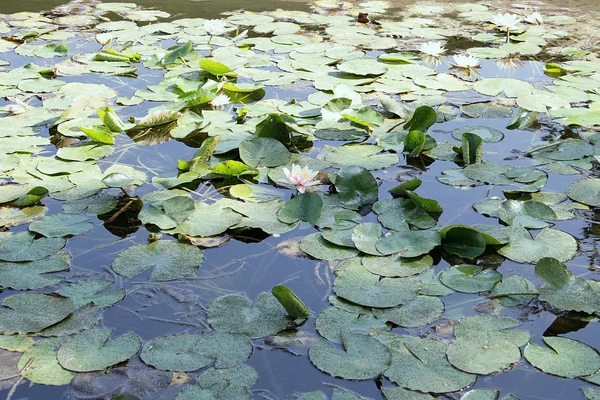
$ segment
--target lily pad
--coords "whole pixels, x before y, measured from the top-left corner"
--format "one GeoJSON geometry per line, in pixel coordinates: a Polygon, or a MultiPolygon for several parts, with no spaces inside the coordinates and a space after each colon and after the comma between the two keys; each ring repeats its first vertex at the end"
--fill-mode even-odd
{"type": "Polygon", "coordinates": [[[271,293],[260,293],[252,304],[246,296],[236,294],[223,296],[216,299],[211,302],[208,307],[208,321],[215,330],[225,332],[240,333],[252,338],[260,338],[276,334],[287,326],[286,311],[276,298],[271,293]]]}
{"type": "Polygon", "coordinates": [[[71,299],[65,297],[54,295],[49,295],[38,293],[25,293],[11,296],[5,299],[1,304],[5,307],[0,310],[0,331],[2,334],[27,333],[33,333],[38,332],[45,328],[55,324],[66,318],[74,309],[73,303],[71,299]]]}
{"type": "Polygon", "coordinates": [[[312,363],[320,370],[330,375],[346,379],[363,380],[374,378],[386,369],[391,364],[391,355],[386,346],[373,337],[351,332],[341,332],[341,338],[344,350],[338,349],[330,342],[323,340],[312,346],[309,351],[309,357],[312,363]]]}
{"type": "Polygon", "coordinates": [[[228,333],[218,333],[211,335],[206,335],[187,333],[182,333],[155,339],[145,344],[140,356],[145,363],[162,370],[173,371],[194,371],[212,364],[217,368],[228,368],[236,366],[246,361],[252,353],[252,343],[243,335],[228,333]]]}
{"type": "Polygon", "coordinates": [[[57,353],[57,358],[61,366],[66,369],[71,371],[80,372],[101,371],[109,367],[125,361],[137,354],[142,344],[140,338],[136,335],[130,332],[123,335],[110,342],[107,342],[112,333],[113,329],[92,329],[71,337],[63,343],[57,353]]]}
{"type": "Polygon", "coordinates": [[[528,344],[524,351],[524,356],[529,362],[537,368],[547,373],[568,378],[574,378],[592,374],[600,369],[600,356],[597,351],[582,342],[562,337],[543,337],[544,341],[550,348],[531,343],[528,344]]]}
{"type": "Polygon", "coordinates": [[[534,238],[525,228],[519,227],[513,227],[505,229],[509,237],[509,244],[499,249],[498,253],[516,262],[529,263],[535,263],[545,257],[549,257],[556,258],[559,262],[564,262],[574,257],[578,246],[576,240],[570,235],[564,232],[550,228],[546,228],[539,232],[534,238]]]}
{"type": "Polygon", "coordinates": [[[55,253],[60,250],[65,246],[66,242],[65,238],[43,238],[35,239],[35,234],[31,232],[19,232],[9,236],[0,243],[0,260],[17,262],[24,261],[33,261],[42,259],[55,253]]]}
{"type": "Polygon", "coordinates": [[[566,194],[572,199],[578,202],[583,203],[595,207],[600,207],[600,179],[589,178],[573,182],[573,183],[568,186],[566,194]]]}
{"type": "Polygon", "coordinates": [[[135,277],[150,268],[153,268],[149,280],[158,281],[172,280],[181,278],[195,272],[203,262],[204,256],[201,250],[194,246],[163,240],[147,244],[141,244],[130,247],[119,253],[113,262],[113,269],[119,274],[129,278],[135,277]]]}
{"type": "Polygon", "coordinates": [[[445,309],[444,304],[441,300],[436,297],[424,296],[417,296],[416,298],[401,306],[387,309],[373,309],[373,314],[379,319],[390,322],[400,326],[410,328],[423,326],[431,323],[439,319],[443,314],[445,309]]]}
{"type": "Polygon", "coordinates": [[[464,264],[452,267],[443,271],[440,275],[440,279],[443,284],[458,292],[469,293],[476,293],[489,290],[502,278],[502,275],[493,269],[489,268],[483,268],[473,265],[464,264]]]}
{"type": "Polygon", "coordinates": [[[342,343],[341,332],[353,332],[368,335],[373,330],[378,330],[389,331],[392,327],[382,319],[378,319],[371,315],[361,315],[348,312],[335,307],[331,307],[322,311],[317,317],[315,323],[316,328],[320,335],[326,339],[335,343],[342,343]]]}
{"type": "Polygon", "coordinates": [[[92,224],[86,217],[74,214],[54,214],[56,215],[47,216],[39,220],[34,222],[29,226],[29,230],[43,235],[49,238],[56,238],[79,235],[87,232],[92,228],[92,224]]]}

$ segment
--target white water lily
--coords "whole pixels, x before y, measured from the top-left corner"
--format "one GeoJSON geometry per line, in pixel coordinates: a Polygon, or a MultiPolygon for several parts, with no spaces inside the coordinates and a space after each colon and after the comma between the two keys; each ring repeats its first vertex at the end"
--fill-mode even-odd
{"type": "Polygon", "coordinates": [[[22,101],[17,98],[13,98],[12,100],[14,104],[8,104],[7,109],[10,113],[15,114],[21,114],[27,112],[30,107],[28,104],[22,101]]]}
{"type": "Polygon", "coordinates": [[[518,15],[508,13],[503,14],[498,14],[493,17],[491,21],[498,29],[503,30],[509,30],[514,29],[518,25],[521,20],[518,15]]]}
{"type": "Polygon", "coordinates": [[[467,69],[479,67],[480,63],[480,59],[476,57],[469,55],[454,55],[453,57],[454,61],[454,65],[455,67],[467,69]]]}
{"type": "Polygon", "coordinates": [[[222,108],[227,105],[230,104],[231,100],[226,94],[220,94],[211,100],[211,105],[214,107],[218,109],[222,108]]]}
{"type": "Polygon", "coordinates": [[[419,47],[419,51],[427,55],[428,56],[435,57],[439,57],[447,50],[437,42],[429,42],[423,44],[419,47]]]}
{"type": "Polygon", "coordinates": [[[357,107],[362,105],[362,98],[360,94],[352,89],[351,87],[345,84],[336,84],[333,90],[334,98],[349,98],[352,102],[350,107],[357,107]]]}
{"type": "Polygon", "coordinates": [[[226,32],[226,27],[227,23],[223,20],[213,19],[209,20],[205,20],[203,24],[203,26],[206,31],[209,35],[220,35],[226,32]]]}
{"type": "Polygon", "coordinates": [[[527,23],[537,25],[542,25],[543,23],[543,19],[542,15],[538,12],[533,12],[533,13],[527,16],[522,20],[527,23]]]}
{"type": "Polygon", "coordinates": [[[319,171],[313,171],[306,166],[303,168],[296,164],[293,164],[291,171],[286,168],[282,168],[286,176],[286,177],[291,184],[295,185],[297,190],[301,193],[305,193],[307,187],[318,185],[321,183],[319,180],[314,180],[319,171]]]}
{"type": "Polygon", "coordinates": [[[98,43],[104,47],[110,43],[113,37],[112,34],[108,33],[100,33],[95,35],[95,39],[98,43]]]}

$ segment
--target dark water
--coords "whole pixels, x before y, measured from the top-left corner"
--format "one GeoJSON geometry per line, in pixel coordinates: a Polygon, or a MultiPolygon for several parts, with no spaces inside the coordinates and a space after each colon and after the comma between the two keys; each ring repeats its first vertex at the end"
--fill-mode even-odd
{"type": "MultiPolygon", "coordinates": [[[[326,262],[282,254],[279,250],[282,242],[292,241],[312,232],[311,228],[289,232],[279,237],[261,237],[257,232],[249,232],[247,242],[234,239],[220,247],[205,250],[205,261],[195,278],[173,283],[147,284],[148,272],[129,281],[117,277],[117,284],[129,291],[126,299],[105,311],[100,326],[115,328],[114,336],[132,330],[145,341],[164,335],[202,329],[203,310],[214,297],[242,291],[252,298],[278,284],[288,285],[316,314],[330,305],[327,301],[333,279],[330,266],[326,262]]],[[[293,394],[326,388],[322,384],[337,385],[375,399],[383,398],[375,381],[355,382],[332,378],[313,367],[306,355],[307,347],[290,347],[289,351],[259,344],[248,363],[257,370],[261,380],[252,388],[256,398],[284,399],[293,394]]],[[[125,220],[106,229],[102,220],[96,219],[94,229],[89,233],[69,240],[68,248],[73,256],[71,267],[74,271],[104,273],[118,252],[134,244],[146,242],[149,232],[142,226],[133,226],[125,220]]],[[[514,369],[497,375],[479,377],[473,388],[501,390],[501,396],[511,393],[521,399],[570,399],[583,398],[580,388],[593,386],[585,381],[559,378],[539,372],[523,359],[514,369]]],[[[439,222],[441,226],[456,223],[466,224],[493,223],[493,219],[485,218],[472,209],[472,201],[494,195],[502,197],[502,187],[481,186],[467,190],[459,190],[440,183],[434,178],[444,170],[455,167],[451,162],[437,161],[425,168],[420,177],[424,182],[419,191],[420,195],[436,199],[445,208],[439,222]]],[[[124,149],[100,162],[103,167],[116,161],[134,166],[150,176],[176,173],[177,159],[189,159],[195,150],[180,142],[173,141],[149,147],[131,145],[131,139],[121,134],[114,148],[124,149]]],[[[138,4],[167,11],[175,18],[188,17],[215,17],[221,12],[241,8],[257,11],[278,8],[309,10],[306,2],[241,1],[170,1],[140,0],[138,4]]],[[[600,329],[597,323],[591,323],[583,329],[568,320],[557,320],[555,314],[533,309],[530,315],[511,315],[524,322],[522,328],[531,331],[531,342],[540,343],[542,335],[561,333],[597,348],[600,329]]],[[[515,149],[525,149],[549,131],[543,126],[537,131],[505,130],[508,119],[477,120],[477,125],[487,125],[505,131],[505,139],[497,144],[484,144],[486,160],[502,162],[515,149]]],[[[547,80],[541,63],[527,62],[519,71],[501,71],[490,61],[485,61],[481,68],[483,77],[512,77],[536,82],[547,80]]],[[[486,301],[485,297],[456,293],[444,298],[447,320],[477,314],[473,307],[486,301]]],[[[17,387],[11,399],[56,399],[68,397],[68,388],[25,384],[17,387]]],[[[597,248],[598,238],[589,223],[574,220],[557,222],[556,228],[571,233],[590,248],[597,248]]],[[[38,0],[22,1],[0,0],[0,13],[46,9],[61,5],[61,1],[38,0]]],[[[448,140],[453,129],[468,122],[464,118],[434,125],[431,135],[438,141],[448,140]]],[[[498,270],[504,275],[514,273],[533,280],[533,266],[518,264],[506,259],[498,270]]],[[[568,263],[576,274],[585,275],[589,265],[594,262],[593,253],[585,253],[568,263]]],[[[551,175],[545,190],[564,192],[568,184],[580,177],[551,175]]],[[[121,78],[124,82],[119,95],[130,95],[138,88],[146,87],[149,82],[130,78],[121,78]]],[[[297,336],[316,339],[313,316],[297,331],[297,336]]],[[[600,2],[553,2],[558,6],[600,7],[600,2]]],[[[401,172],[402,168],[392,168],[385,171],[375,171],[374,175],[389,178],[401,172]]],[[[160,79],[161,73],[140,68],[139,76],[160,79]]],[[[60,203],[45,199],[50,214],[60,212],[60,203]]],[[[145,116],[148,106],[131,108],[134,117],[145,116]]],[[[147,184],[130,194],[140,196],[155,189],[147,184]]],[[[279,98],[301,98],[308,93],[278,93],[279,98]]],[[[113,86],[111,78],[95,77],[92,82],[113,86]]],[[[218,196],[214,188],[208,187],[196,190],[208,196],[218,196]]],[[[422,330],[397,328],[393,332],[414,334],[422,330]]],[[[442,259],[434,269],[438,272],[451,265],[442,259]]],[[[158,397],[153,395],[146,398],[172,398],[173,391],[166,391],[158,397]]],[[[394,185],[394,181],[386,181],[379,193],[394,185]]],[[[139,359],[133,359],[129,365],[143,365],[139,359]]],[[[4,298],[14,293],[5,290],[0,296],[4,298]]],[[[529,159],[514,164],[530,165],[529,159]]],[[[26,230],[26,224],[13,231],[26,230]]],[[[82,80],[78,76],[63,80],[82,80]]],[[[9,396],[7,387],[1,395],[9,396]]],[[[14,66],[26,61],[15,60],[14,66]]]]}

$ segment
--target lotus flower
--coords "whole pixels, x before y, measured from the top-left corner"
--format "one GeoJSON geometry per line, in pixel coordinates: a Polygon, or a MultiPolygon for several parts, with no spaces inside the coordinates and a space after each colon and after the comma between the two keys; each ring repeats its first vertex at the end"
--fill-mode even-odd
{"type": "Polygon", "coordinates": [[[438,57],[446,51],[446,49],[437,42],[430,42],[422,44],[419,48],[419,51],[427,55],[428,56],[434,57],[438,57]]]}
{"type": "Polygon", "coordinates": [[[295,185],[297,190],[301,193],[305,193],[307,187],[321,184],[320,181],[313,181],[319,171],[312,171],[306,166],[303,168],[296,164],[293,164],[291,172],[286,168],[282,168],[285,174],[287,179],[291,184],[295,185]]]}
{"type": "Polygon", "coordinates": [[[524,18],[524,22],[531,24],[538,25],[542,25],[543,23],[543,19],[542,15],[538,12],[533,12],[533,13],[524,18]]]}
{"type": "Polygon", "coordinates": [[[211,20],[205,20],[203,24],[203,26],[207,33],[212,36],[213,35],[220,35],[226,32],[226,22],[223,20],[213,19],[211,20]]]}
{"type": "Polygon", "coordinates": [[[498,14],[493,17],[491,21],[498,29],[503,30],[508,30],[516,28],[516,27],[521,20],[518,16],[513,14],[506,13],[504,14],[498,14]]]}
{"type": "Polygon", "coordinates": [[[95,40],[104,47],[110,43],[113,37],[110,33],[100,33],[95,35],[95,40]]]}
{"type": "Polygon", "coordinates": [[[229,104],[230,104],[231,100],[226,94],[220,94],[211,100],[211,105],[216,108],[220,109],[229,104]]]}
{"type": "Polygon", "coordinates": [[[467,69],[479,67],[480,63],[480,62],[479,58],[469,55],[454,55],[453,57],[454,61],[454,65],[455,67],[467,69]]]}
{"type": "Polygon", "coordinates": [[[14,104],[7,105],[7,109],[10,113],[15,114],[20,114],[24,113],[30,108],[28,104],[22,101],[17,98],[14,98],[13,101],[14,104]]]}

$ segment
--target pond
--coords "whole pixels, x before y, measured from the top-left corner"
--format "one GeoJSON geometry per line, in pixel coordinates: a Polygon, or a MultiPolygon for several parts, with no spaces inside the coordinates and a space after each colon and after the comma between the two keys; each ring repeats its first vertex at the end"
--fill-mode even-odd
{"type": "Polygon", "coordinates": [[[600,246],[600,61],[598,57],[600,8],[595,1],[501,2],[332,1],[156,1],[122,2],[35,0],[26,3],[4,0],[0,9],[0,237],[0,390],[7,399],[466,399],[600,399],[599,284],[600,246]]]}

